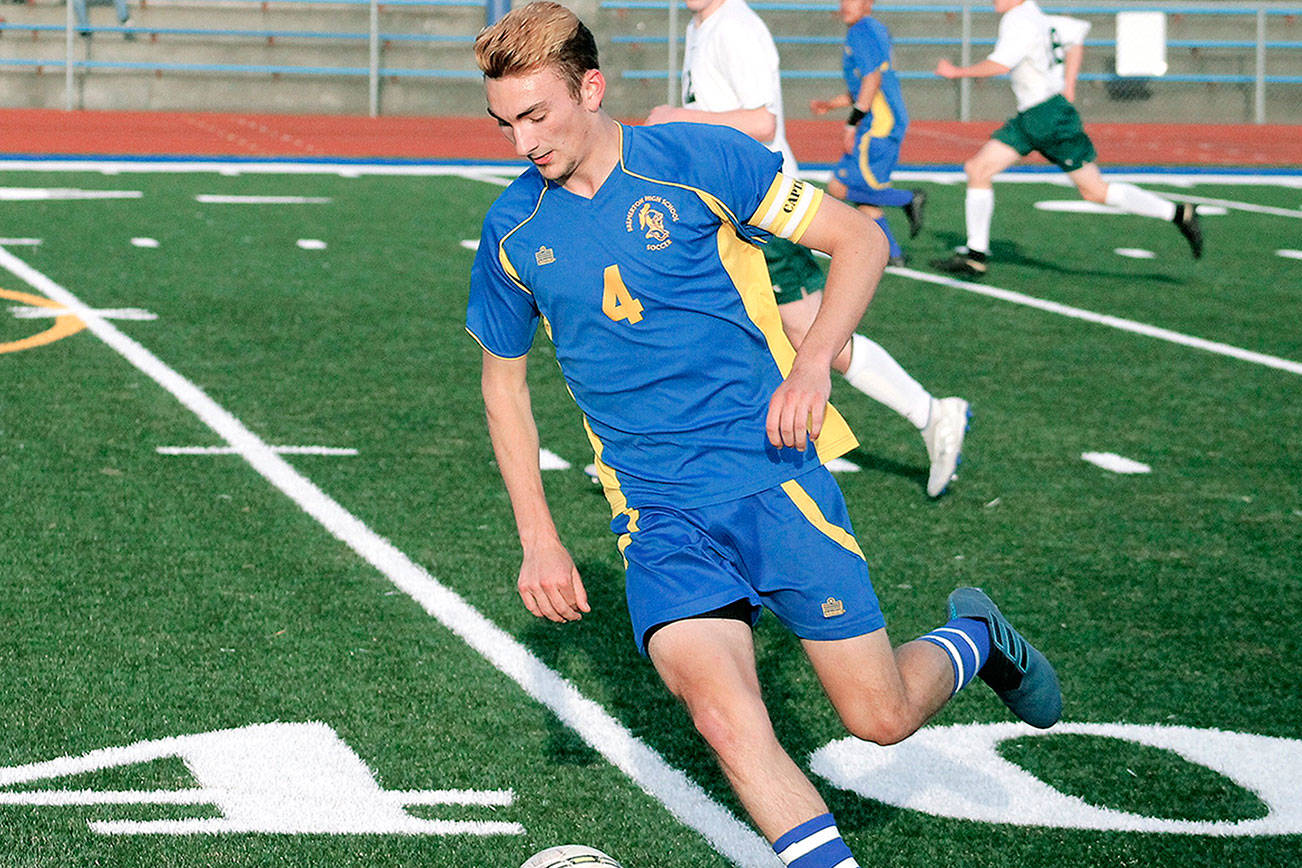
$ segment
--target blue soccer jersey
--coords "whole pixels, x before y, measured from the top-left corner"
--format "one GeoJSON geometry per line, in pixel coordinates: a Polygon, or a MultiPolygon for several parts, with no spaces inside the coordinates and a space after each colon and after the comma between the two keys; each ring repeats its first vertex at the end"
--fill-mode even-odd
{"type": "Polygon", "coordinates": [[[864,76],[880,70],[882,74],[881,84],[868,113],[869,117],[860,123],[869,125],[867,134],[875,138],[903,139],[908,122],[908,117],[899,80],[893,66],[890,34],[884,24],[870,17],[864,17],[848,29],[844,50],[843,72],[851,98],[857,100],[864,76]]]}
{"type": "Polygon", "coordinates": [[[816,446],[804,451],[770,446],[765,428],[769,399],[792,365],[795,353],[784,335],[762,252],[754,244],[771,234],[799,240],[822,199],[818,189],[780,173],[781,157],[738,131],[712,125],[670,124],[651,127],[622,127],[621,161],[591,199],[575,195],[530,168],[490,207],[472,273],[466,327],[487,352],[503,358],[520,358],[529,351],[540,317],[552,340],[566,384],[583,414],[601,480],[615,515],[646,505],[694,507],[738,498],[785,482],[856,446],[856,440],[831,406],[816,446]]]}

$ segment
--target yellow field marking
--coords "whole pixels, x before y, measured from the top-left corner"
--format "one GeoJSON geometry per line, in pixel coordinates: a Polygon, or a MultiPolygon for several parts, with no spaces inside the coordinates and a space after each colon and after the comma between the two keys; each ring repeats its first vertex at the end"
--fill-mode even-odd
{"type": "MultiPolygon", "coordinates": [[[[37,334],[16,341],[0,342],[0,353],[10,353],[45,345],[78,332],[86,328],[85,322],[73,314],[61,314],[56,317],[52,326],[48,329],[37,334]]],[[[0,298],[13,300],[36,306],[61,310],[64,306],[44,297],[0,288],[0,298]]]]}

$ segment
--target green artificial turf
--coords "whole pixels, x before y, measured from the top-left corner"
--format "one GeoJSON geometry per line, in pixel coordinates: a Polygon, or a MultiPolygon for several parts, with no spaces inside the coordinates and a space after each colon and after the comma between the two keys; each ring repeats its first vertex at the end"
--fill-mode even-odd
{"type": "MultiPolygon", "coordinates": [[[[0,355],[0,509],[0,769],[161,739],[276,722],[324,722],[364,761],[383,790],[512,789],[510,806],[421,806],[413,817],[521,823],[524,835],[99,835],[88,820],[215,818],[212,806],[0,806],[0,866],[516,866],[540,848],[569,841],[603,848],[631,868],[725,866],[728,860],[236,455],[159,455],[158,447],[224,445],[188,408],[87,330],[42,347],[0,355]]],[[[1297,613],[1302,610],[1302,379],[1297,374],[897,275],[886,275],[862,327],[935,394],[967,397],[975,413],[958,483],[938,502],[925,498],[926,452],[911,426],[837,380],[833,398],[859,436],[858,472],[839,477],[895,642],[921,634],[943,620],[946,594],[959,584],[981,585],[1059,668],[1067,721],[1185,726],[1302,739],[1297,613]],[[1152,466],[1149,475],[1117,475],[1081,460],[1089,451],[1116,453],[1152,466]]],[[[356,456],[285,455],[302,476],[521,643],[729,809],[741,810],[687,718],[632,646],[607,503],[582,471],[591,451],[544,336],[537,339],[529,373],[542,444],[575,466],[545,474],[555,519],[586,581],[594,613],[566,627],[533,619],[514,592],[519,546],[485,431],[478,387],[479,348],[461,326],[479,221],[501,187],[462,178],[306,175],[4,173],[3,185],[142,191],[140,199],[4,203],[5,235],[43,240],[7,250],[96,309],[142,308],[158,318],[110,321],[271,444],[357,449],[356,456]],[[327,196],[327,205],[225,205],[197,203],[196,193],[327,196]],[[298,239],[325,240],[325,250],[301,250],[298,239]]],[[[1236,210],[1204,218],[1208,253],[1195,263],[1173,227],[1137,217],[1036,211],[1033,202],[1071,197],[1049,184],[999,184],[989,285],[1297,361],[1302,262],[1274,254],[1298,246],[1298,219],[1236,210]],[[1124,259],[1115,247],[1148,248],[1154,259],[1124,259]]],[[[875,802],[818,781],[861,863],[884,866],[1287,865],[1302,863],[1300,836],[1207,836],[1047,828],[943,818],[875,802]]],[[[1168,752],[1120,740],[1065,735],[1005,742],[1003,756],[1087,804],[1159,818],[1236,821],[1264,817],[1262,801],[1229,779],[1168,752]]],[[[778,734],[798,762],[844,734],[794,640],[766,617],[756,630],[759,669],[778,734]]],[[[183,765],[164,761],[0,789],[175,789],[194,786],[183,765]]],[[[929,184],[929,227],[907,247],[915,266],[961,242],[962,186],[929,184]]],[[[999,700],[977,683],[940,712],[935,725],[1008,721],[999,700]]],[[[1198,195],[1296,210],[1297,190],[1282,187],[1197,185],[1198,195]]],[[[53,322],[11,316],[0,304],[0,344],[26,338],[53,322]]],[[[0,290],[40,292],[0,270],[0,290]]]]}

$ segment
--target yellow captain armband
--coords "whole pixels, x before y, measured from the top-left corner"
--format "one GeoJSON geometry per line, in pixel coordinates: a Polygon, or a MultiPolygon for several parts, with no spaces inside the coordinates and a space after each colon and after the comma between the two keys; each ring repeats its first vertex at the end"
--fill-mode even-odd
{"type": "Polygon", "coordinates": [[[800,240],[816,212],[824,194],[822,190],[802,180],[779,173],[775,178],[757,209],[747,222],[751,225],[795,242],[800,240]]]}

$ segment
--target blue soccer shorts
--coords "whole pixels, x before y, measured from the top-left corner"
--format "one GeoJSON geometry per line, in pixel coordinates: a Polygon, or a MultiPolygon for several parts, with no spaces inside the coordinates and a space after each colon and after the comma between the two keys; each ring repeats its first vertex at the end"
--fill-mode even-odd
{"type": "Polygon", "coordinates": [[[849,200],[856,203],[877,204],[874,200],[876,194],[884,188],[889,188],[891,176],[899,160],[900,139],[868,136],[862,128],[857,137],[852,153],[844,154],[834,168],[834,177],[847,187],[849,200]]]}
{"type": "Polygon", "coordinates": [[[744,600],[750,606],[750,623],[755,624],[763,607],[773,612],[786,627],[801,639],[832,640],[867,634],[884,627],[884,618],[870,581],[867,564],[854,536],[843,496],[829,471],[821,466],[798,478],[741,499],[690,509],[648,507],[637,509],[635,519],[623,512],[612,521],[626,564],[626,593],[636,646],[646,655],[647,632],[671,622],[699,616],[744,600]]]}

